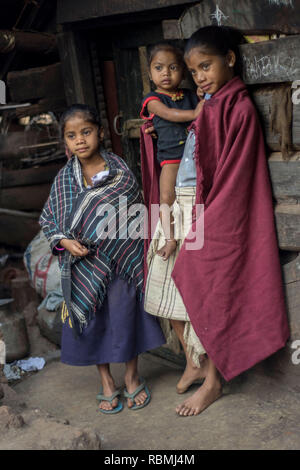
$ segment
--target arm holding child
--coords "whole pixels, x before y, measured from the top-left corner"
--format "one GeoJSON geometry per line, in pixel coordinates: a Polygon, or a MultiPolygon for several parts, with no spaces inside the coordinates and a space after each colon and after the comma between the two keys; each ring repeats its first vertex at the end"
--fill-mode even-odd
{"type": "Polygon", "coordinates": [[[195,109],[185,110],[184,109],[170,108],[158,100],[152,100],[147,104],[147,108],[149,113],[154,114],[168,121],[173,122],[188,122],[192,121],[198,117],[203,108],[204,100],[199,101],[195,109]]]}

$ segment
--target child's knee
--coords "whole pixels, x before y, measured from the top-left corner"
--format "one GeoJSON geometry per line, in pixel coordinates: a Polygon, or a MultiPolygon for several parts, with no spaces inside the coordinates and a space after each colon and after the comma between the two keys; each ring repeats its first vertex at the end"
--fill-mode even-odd
{"type": "Polygon", "coordinates": [[[160,204],[167,204],[168,206],[172,205],[175,199],[175,193],[174,188],[166,188],[165,190],[161,191],[160,196],[160,204]]]}

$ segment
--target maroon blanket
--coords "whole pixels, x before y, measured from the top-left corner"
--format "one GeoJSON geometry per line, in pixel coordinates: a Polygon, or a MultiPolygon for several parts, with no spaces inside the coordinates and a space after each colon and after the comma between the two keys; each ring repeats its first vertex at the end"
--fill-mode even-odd
{"type": "Polygon", "coordinates": [[[262,133],[256,112],[243,82],[236,76],[206,102],[202,112],[194,123],[196,137],[197,203],[205,203],[204,248],[195,251],[187,250],[185,241],[176,262],[172,276],[180,292],[194,328],[209,356],[226,380],[231,379],[284,346],[289,335],[274,221],[271,191],[262,133]]]}
{"type": "Polygon", "coordinates": [[[159,205],[160,201],[159,188],[159,180],[161,169],[156,157],[156,142],[150,135],[145,133],[145,129],[153,125],[152,122],[147,122],[141,126],[140,144],[141,160],[141,168],[144,200],[144,202],[148,212],[146,220],[146,225],[145,227],[148,233],[148,237],[145,238],[144,247],[144,281],[146,284],[147,272],[147,254],[154,230],[158,221],[158,214],[154,218],[151,209],[151,205],[155,204],[159,205]]]}

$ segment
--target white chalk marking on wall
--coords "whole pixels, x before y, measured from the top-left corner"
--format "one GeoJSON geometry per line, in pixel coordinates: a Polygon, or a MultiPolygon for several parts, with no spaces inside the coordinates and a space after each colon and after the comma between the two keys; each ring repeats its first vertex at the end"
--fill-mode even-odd
{"type": "Polygon", "coordinates": [[[282,5],[294,7],[293,2],[293,0],[269,0],[269,4],[274,5],[280,5],[278,6],[282,5]]]}
{"type": "Polygon", "coordinates": [[[295,78],[295,75],[300,72],[294,57],[285,56],[281,54],[277,56],[268,56],[258,57],[254,56],[252,60],[244,56],[243,55],[244,69],[245,76],[250,78],[256,80],[262,77],[266,77],[271,76],[274,74],[278,75],[282,74],[283,76],[291,79],[295,78]]]}
{"type": "Polygon", "coordinates": [[[224,14],[220,9],[217,3],[216,8],[216,9],[214,13],[210,15],[213,20],[214,18],[217,22],[218,26],[220,26],[222,25],[222,21],[225,21],[230,17],[225,15],[224,14]]]}

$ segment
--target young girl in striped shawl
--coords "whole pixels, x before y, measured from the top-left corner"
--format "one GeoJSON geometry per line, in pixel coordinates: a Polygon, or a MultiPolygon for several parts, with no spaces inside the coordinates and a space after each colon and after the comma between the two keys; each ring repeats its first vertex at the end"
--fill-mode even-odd
{"type": "MultiPolygon", "coordinates": [[[[127,211],[124,217],[124,200],[129,210],[142,203],[140,192],[135,177],[126,164],[120,157],[100,149],[103,133],[96,111],[85,105],[73,105],[61,116],[61,130],[64,141],[72,156],[56,177],[41,216],[40,223],[54,254],[59,256],[62,287],[65,301],[62,312],[63,323],[61,361],[70,365],[97,365],[102,385],[98,396],[100,412],[115,413],[124,409],[120,398],[121,392],[116,386],[110,371],[110,362],[126,362],[124,395],[131,410],[146,406],[150,400],[150,393],[144,381],[138,377],[138,354],[162,345],[165,341],[157,320],[145,312],[142,305],[143,267],[143,239],[139,237],[129,237],[127,233],[127,211]]],[[[138,220],[132,213],[130,221],[134,224],[138,220]]]]}

